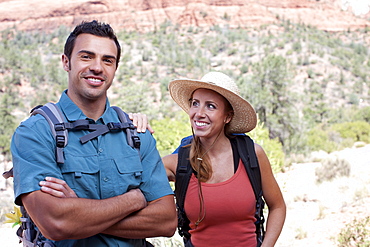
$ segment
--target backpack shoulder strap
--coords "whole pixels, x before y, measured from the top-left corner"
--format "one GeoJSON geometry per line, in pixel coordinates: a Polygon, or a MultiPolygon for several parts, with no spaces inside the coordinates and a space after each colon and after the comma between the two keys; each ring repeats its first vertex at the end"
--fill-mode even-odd
{"type": "MultiPolygon", "coordinates": [[[[67,129],[63,127],[60,128],[64,121],[64,117],[60,109],[53,103],[49,102],[44,105],[40,105],[35,107],[31,110],[31,116],[38,114],[41,114],[47,121],[50,127],[53,136],[56,141],[56,158],[58,164],[64,164],[64,157],[63,148],[67,145],[68,141],[68,136],[67,129]]],[[[13,167],[8,171],[3,173],[3,177],[6,178],[13,177],[13,167]]]]}
{"type": "Polygon", "coordinates": [[[53,103],[48,102],[44,105],[40,107],[40,106],[35,108],[31,110],[31,115],[41,114],[47,121],[49,125],[53,135],[56,141],[56,156],[58,164],[64,164],[64,153],[63,148],[67,145],[68,141],[68,133],[66,128],[64,128],[64,116],[58,106],[53,103]]]}
{"type": "Polygon", "coordinates": [[[249,136],[245,135],[236,136],[238,151],[246,170],[252,186],[255,195],[256,201],[256,209],[255,216],[256,220],[255,224],[256,226],[257,242],[257,246],[261,245],[263,240],[265,231],[264,230],[264,224],[265,220],[263,214],[263,210],[265,203],[263,199],[263,195],[261,178],[261,174],[259,165],[254,146],[254,142],[249,136]]]}
{"type": "Polygon", "coordinates": [[[262,191],[261,176],[259,164],[256,155],[254,147],[254,143],[252,139],[248,136],[246,135],[241,136],[237,135],[236,138],[237,142],[238,152],[242,160],[248,174],[248,176],[251,182],[256,199],[258,199],[258,197],[262,196],[262,191]]]}
{"type": "Polygon", "coordinates": [[[178,158],[178,162],[176,170],[175,191],[176,200],[176,204],[178,211],[178,226],[179,234],[186,239],[190,239],[189,229],[190,231],[189,223],[190,223],[185,213],[184,206],[184,202],[188,186],[193,170],[190,164],[189,160],[190,146],[186,146],[179,149],[178,158]]]}
{"type": "MultiPolygon", "coordinates": [[[[132,125],[132,128],[126,128],[126,131],[127,141],[130,146],[134,148],[139,152],[140,146],[141,144],[140,139],[137,134],[136,128],[132,125]]],[[[131,118],[130,120],[128,116],[121,108],[120,108],[116,106],[112,106],[112,107],[116,112],[119,118],[121,123],[128,123],[132,124],[131,118]]]]}

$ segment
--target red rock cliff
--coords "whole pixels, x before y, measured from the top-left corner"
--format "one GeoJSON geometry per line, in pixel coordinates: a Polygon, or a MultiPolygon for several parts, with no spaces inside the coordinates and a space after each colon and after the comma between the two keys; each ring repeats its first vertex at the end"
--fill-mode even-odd
{"type": "Polygon", "coordinates": [[[275,22],[279,19],[288,19],[294,22],[300,22],[312,25],[324,30],[335,31],[363,28],[370,25],[370,21],[364,17],[355,16],[348,8],[345,12],[340,5],[341,0],[215,0],[92,0],[65,0],[61,1],[41,0],[0,0],[0,30],[15,26],[20,30],[51,30],[61,25],[73,26],[84,20],[96,19],[109,23],[116,29],[120,29],[144,31],[152,30],[167,20],[184,26],[193,25],[191,26],[228,25],[232,27],[252,27],[275,22]]]}

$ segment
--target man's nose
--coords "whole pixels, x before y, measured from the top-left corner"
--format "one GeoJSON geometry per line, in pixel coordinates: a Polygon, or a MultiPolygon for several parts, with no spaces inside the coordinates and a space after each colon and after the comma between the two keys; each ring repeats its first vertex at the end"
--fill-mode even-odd
{"type": "Polygon", "coordinates": [[[100,73],[102,70],[102,62],[100,60],[96,59],[94,59],[91,64],[89,68],[92,71],[94,71],[94,73],[100,73]]]}

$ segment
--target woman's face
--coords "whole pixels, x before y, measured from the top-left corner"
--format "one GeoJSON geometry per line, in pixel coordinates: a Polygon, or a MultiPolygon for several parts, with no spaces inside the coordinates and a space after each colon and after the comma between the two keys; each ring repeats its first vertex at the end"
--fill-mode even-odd
{"type": "Polygon", "coordinates": [[[232,112],[226,99],[218,93],[212,90],[206,89],[197,89],[193,94],[193,96],[190,102],[190,108],[188,113],[194,133],[197,137],[209,138],[216,137],[220,132],[224,132],[225,123],[226,124],[230,122],[232,117],[232,112]]]}

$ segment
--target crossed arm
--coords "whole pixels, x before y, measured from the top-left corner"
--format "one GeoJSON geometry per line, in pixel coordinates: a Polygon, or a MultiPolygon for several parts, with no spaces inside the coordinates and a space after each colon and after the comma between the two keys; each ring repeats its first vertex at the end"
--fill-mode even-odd
{"type": "Polygon", "coordinates": [[[124,238],[142,238],[158,236],[165,236],[169,237],[173,235],[177,226],[176,211],[174,204],[174,199],[172,195],[165,196],[151,202],[146,202],[145,198],[139,189],[134,189],[122,195],[102,200],[78,198],[75,194],[63,180],[52,178],[48,178],[40,182],[41,190],[32,192],[22,196],[22,201],[31,217],[44,235],[46,237],[53,240],[74,239],[79,239],[88,237],[99,233],[103,233],[124,238]]]}
{"type": "Polygon", "coordinates": [[[22,195],[22,201],[27,211],[40,229],[44,236],[52,240],[75,239],[85,238],[94,235],[103,231],[123,218],[136,211],[146,207],[146,202],[141,192],[137,190],[133,190],[123,195],[103,200],[96,200],[73,197],[69,198],[59,198],[40,191],[36,191],[22,195]]]}

